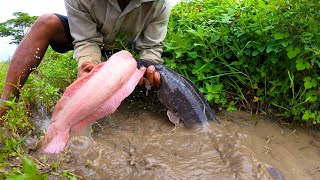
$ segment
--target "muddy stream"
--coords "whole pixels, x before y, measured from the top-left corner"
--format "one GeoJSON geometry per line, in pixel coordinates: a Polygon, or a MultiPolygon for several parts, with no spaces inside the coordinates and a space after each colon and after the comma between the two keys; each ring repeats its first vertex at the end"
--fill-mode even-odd
{"type": "MultiPolygon", "coordinates": [[[[210,121],[209,128],[197,127],[190,129],[185,128],[182,124],[176,127],[166,118],[166,110],[158,104],[143,103],[129,98],[123,102],[119,109],[113,114],[98,121],[92,125],[92,141],[89,137],[81,136],[73,136],[66,150],[58,156],[52,156],[44,154],[38,150],[32,154],[40,158],[49,157],[63,160],[63,166],[73,170],[79,175],[87,179],[274,179],[320,179],[320,131],[297,128],[291,129],[261,116],[254,116],[243,111],[223,112],[218,115],[221,125],[210,121]]],[[[39,111],[33,115],[38,131],[49,126],[50,114],[39,111]]]]}

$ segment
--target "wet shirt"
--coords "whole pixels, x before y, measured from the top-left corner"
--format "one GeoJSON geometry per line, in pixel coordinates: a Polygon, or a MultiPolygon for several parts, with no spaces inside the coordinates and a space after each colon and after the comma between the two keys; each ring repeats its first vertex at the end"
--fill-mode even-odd
{"type": "Polygon", "coordinates": [[[120,43],[124,42],[126,43],[135,42],[136,48],[140,53],[142,59],[153,61],[157,63],[162,63],[161,55],[163,51],[162,48],[162,44],[167,32],[167,28],[170,12],[170,6],[167,0],[132,0],[123,11],[119,6],[117,0],[65,0],[65,5],[69,22],[71,33],[74,39],[75,50],[74,55],[80,66],[83,62],[88,61],[99,63],[101,62],[101,49],[112,50],[120,43]]]}

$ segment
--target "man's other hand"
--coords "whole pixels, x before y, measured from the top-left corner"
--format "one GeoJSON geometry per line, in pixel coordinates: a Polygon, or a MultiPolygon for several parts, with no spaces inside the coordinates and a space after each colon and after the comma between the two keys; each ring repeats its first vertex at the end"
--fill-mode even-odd
{"type": "Polygon", "coordinates": [[[84,62],[83,62],[80,67],[79,66],[77,78],[80,78],[84,76],[90,72],[96,65],[97,64],[88,61],[84,62]]]}
{"type": "Polygon", "coordinates": [[[153,65],[149,65],[145,73],[145,76],[141,78],[138,84],[139,86],[143,86],[144,85],[149,91],[153,86],[155,89],[159,89],[161,83],[160,78],[160,73],[156,71],[155,67],[153,65]]]}

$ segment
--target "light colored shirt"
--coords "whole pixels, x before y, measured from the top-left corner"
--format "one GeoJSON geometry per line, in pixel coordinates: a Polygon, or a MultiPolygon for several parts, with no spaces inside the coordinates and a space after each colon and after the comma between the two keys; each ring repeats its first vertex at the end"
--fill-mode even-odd
{"type": "Polygon", "coordinates": [[[167,32],[167,26],[170,14],[170,6],[167,0],[131,0],[127,7],[122,11],[118,4],[117,0],[65,0],[65,5],[67,13],[71,34],[74,39],[75,50],[74,54],[79,66],[86,61],[90,61],[97,64],[101,62],[101,49],[106,49],[111,50],[115,45],[116,37],[122,39],[126,43],[135,42],[136,48],[140,54],[140,58],[159,63],[163,62],[161,55],[163,51],[162,44],[167,32]]]}

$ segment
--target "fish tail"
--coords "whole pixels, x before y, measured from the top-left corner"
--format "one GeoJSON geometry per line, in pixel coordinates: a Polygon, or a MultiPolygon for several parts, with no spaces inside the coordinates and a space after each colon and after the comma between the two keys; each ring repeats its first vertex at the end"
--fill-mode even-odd
{"type": "Polygon", "coordinates": [[[63,131],[58,131],[58,130],[54,125],[50,125],[48,129],[42,142],[42,149],[47,153],[53,153],[55,154],[61,152],[67,144],[67,143],[69,139],[69,127],[67,130],[63,131]]]}

